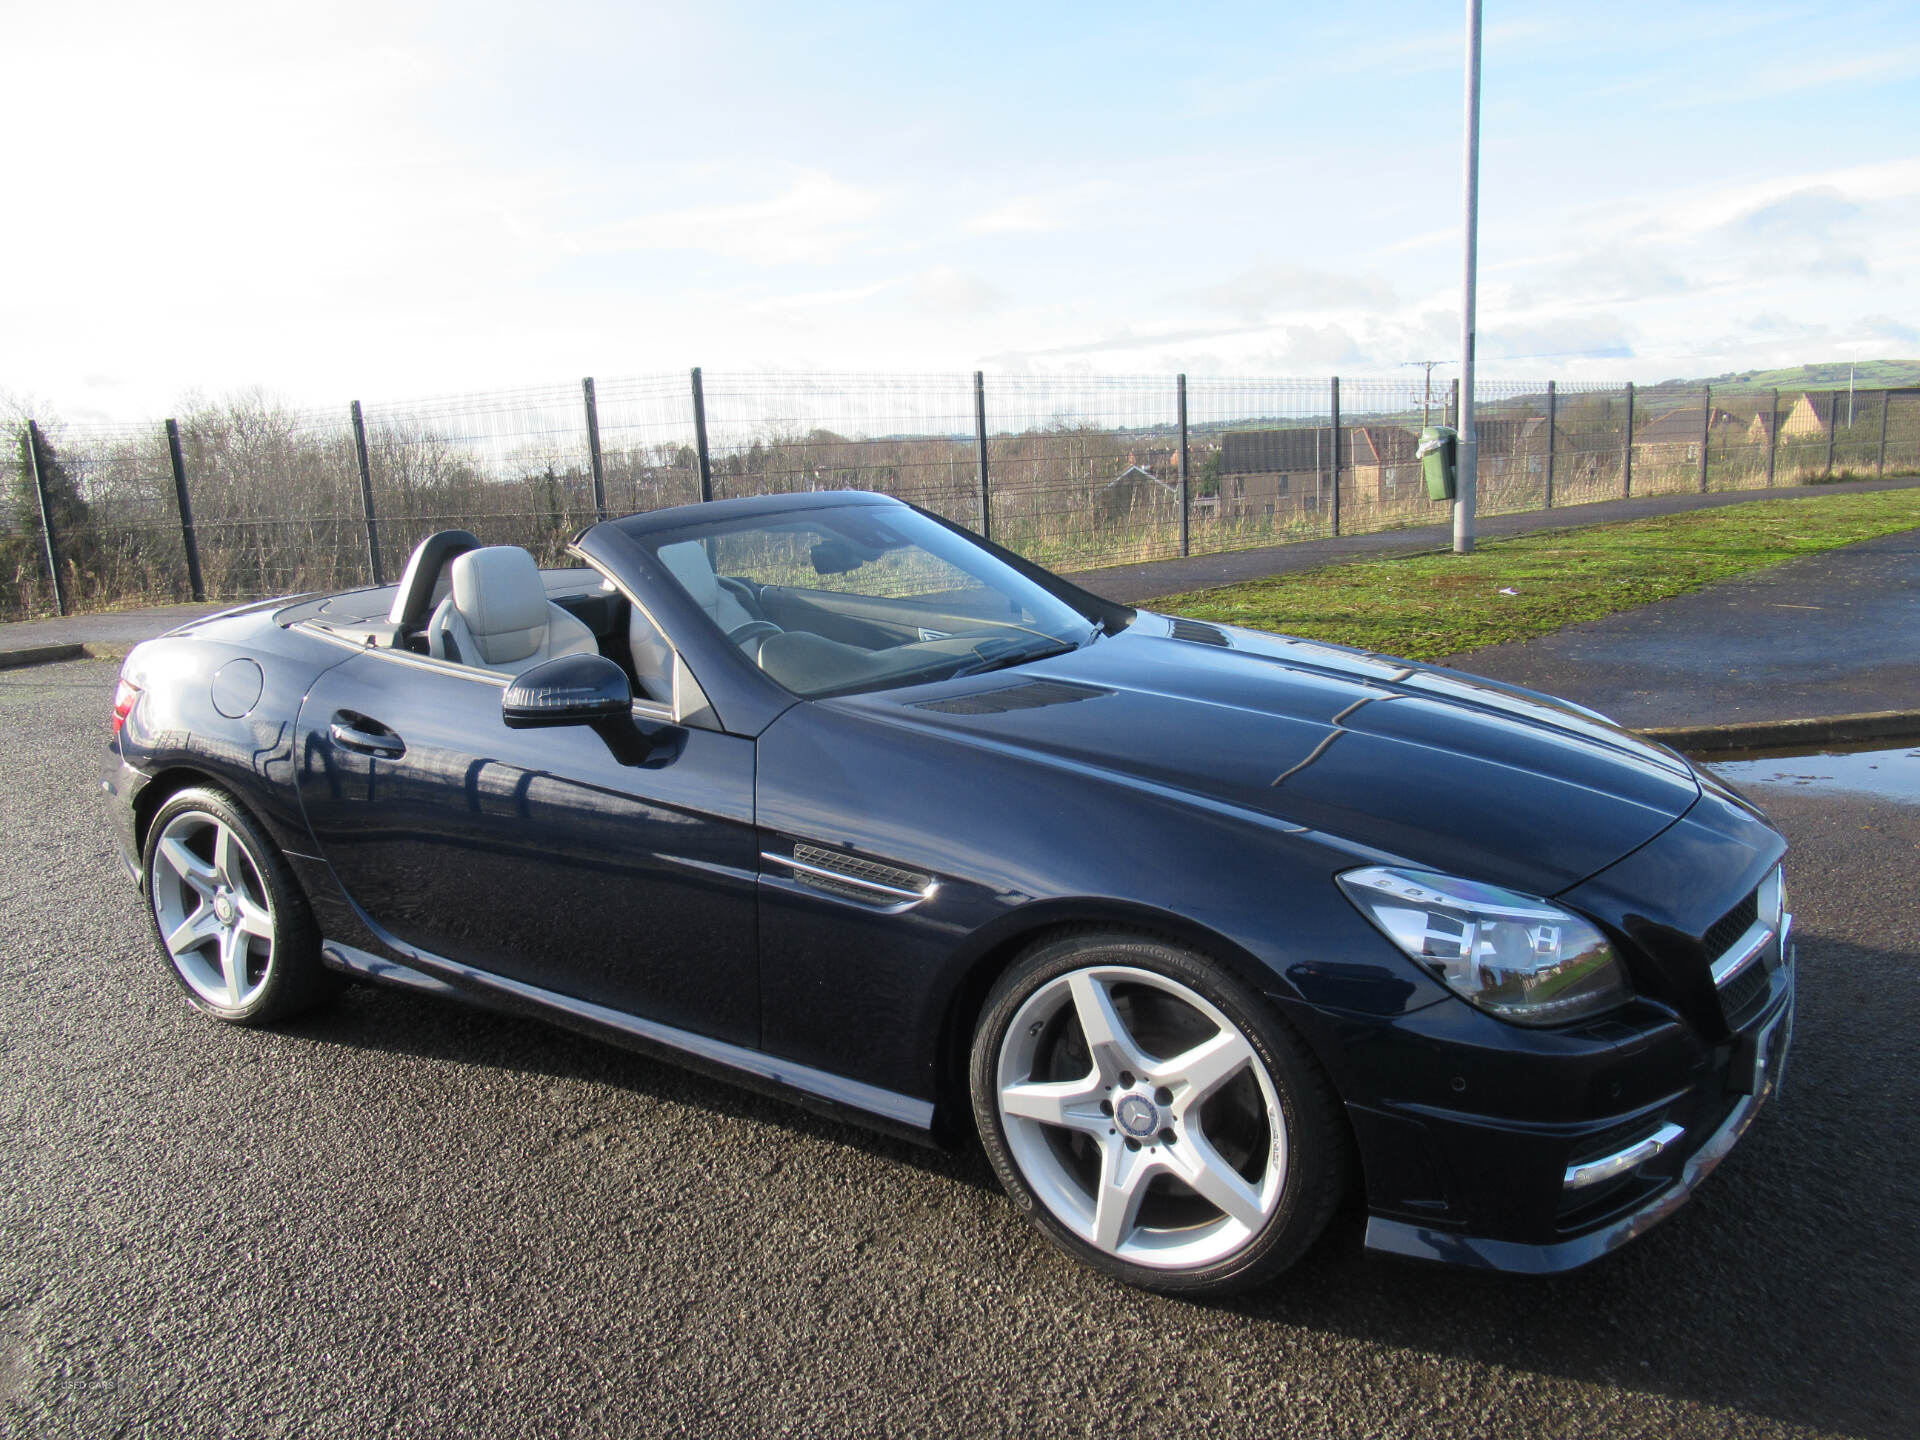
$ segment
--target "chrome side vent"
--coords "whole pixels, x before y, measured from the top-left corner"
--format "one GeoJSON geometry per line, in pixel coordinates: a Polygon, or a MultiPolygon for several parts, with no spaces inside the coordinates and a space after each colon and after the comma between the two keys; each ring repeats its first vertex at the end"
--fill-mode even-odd
{"type": "Polygon", "coordinates": [[[1180,618],[1170,620],[1170,637],[1191,642],[1231,648],[1231,642],[1226,633],[1209,624],[1180,618]]]}
{"type": "Polygon", "coordinates": [[[803,843],[795,843],[791,856],[763,851],[762,860],[790,869],[796,882],[831,895],[883,909],[906,908],[930,898],[937,890],[937,882],[928,875],[803,843]]]}

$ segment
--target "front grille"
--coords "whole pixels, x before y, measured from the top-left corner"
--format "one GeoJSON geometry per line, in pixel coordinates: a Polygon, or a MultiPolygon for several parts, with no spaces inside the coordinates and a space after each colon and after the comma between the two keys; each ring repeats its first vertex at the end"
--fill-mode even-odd
{"type": "Polygon", "coordinates": [[[1735,944],[1748,931],[1758,918],[1759,912],[1758,892],[1757,888],[1707,930],[1702,943],[1710,962],[1716,960],[1735,944]]]}
{"type": "Polygon", "coordinates": [[[1186,619],[1175,618],[1170,622],[1170,635],[1176,639],[1222,647],[1231,647],[1231,642],[1226,633],[1211,625],[1186,619]]]}
{"type": "Polygon", "coordinates": [[[1769,968],[1757,959],[1741,971],[1719,992],[1722,1009],[1729,1027],[1737,1031],[1755,1018],[1764,1006],[1771,989],[1769,968]]]}

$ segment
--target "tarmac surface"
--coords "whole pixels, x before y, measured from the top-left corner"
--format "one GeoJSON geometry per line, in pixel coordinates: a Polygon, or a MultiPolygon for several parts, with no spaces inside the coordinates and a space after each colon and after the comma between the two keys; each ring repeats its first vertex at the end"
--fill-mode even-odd
{"type": "Polygon", "coordinates": [[[1920,853],[1920,807],[1873,795],[1761,787],[1789,840],[1802,973],[1797,1036],[1785,1091],[1687,1206],[1620,1254],[1554,1281],[1500,1278],[1363,1257],[1351,1214],[1279,1285],[1225,1305],[1195,1305],[1122,1289],[1061,1258],[999,1195],[981,1158],[930,1153],[544,1027],[397,992],[354,987],[329,1009],[273,1032],[223,1028],[188,1011],[114,857],[95,786],[116,664],[94,660],[0,672],[0,1434],[31,1436],[1203,1435],[1208,1437],[1911,1436],[1920,1407],[1920,1075],[1910,1057],[1920,1013],[1912,879],[1920,853]]]}
{"type": "Polygon", "coordinates": [[[1920,711],[1920,531],[1907,531],[1830,551],[1531,639],[1467,652],[1446,662],[1457,668],[1554,694],[1594,708],[1629,727],[1720,725],[1891,710],[1920,711]]]}

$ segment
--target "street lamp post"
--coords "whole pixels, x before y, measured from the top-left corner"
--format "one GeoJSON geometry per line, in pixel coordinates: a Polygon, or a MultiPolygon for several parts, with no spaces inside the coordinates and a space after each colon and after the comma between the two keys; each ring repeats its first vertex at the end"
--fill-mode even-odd
{"type": "Polygon", "coordinates": [[[1465,219],[1464,274],[1456,497],[1453,514],[1453,552],[1466,555],[1474,549],[1477,490],[1477,437],[1474,415],[1474,377],[1476,313],[1477,209],[1481,32],[1481,0],[1467,0],[1464,196],[1465,219]]]}

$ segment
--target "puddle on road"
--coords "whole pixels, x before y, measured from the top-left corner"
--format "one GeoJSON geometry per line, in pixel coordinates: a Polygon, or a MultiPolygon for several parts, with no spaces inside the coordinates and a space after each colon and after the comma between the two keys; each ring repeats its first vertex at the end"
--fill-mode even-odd
{"type": "Polygon", "coordinates": [[[1760,797],[1763,793],[1796,790],[1859,795],[1920,805],[1920,747],[1866,749],[1837,747],[1831,750],[1812,753],[1750,752],[1739,759],[1711,761],[1704,767],[1739,788],[1760,797]]]}

